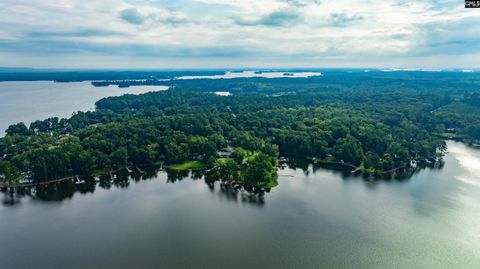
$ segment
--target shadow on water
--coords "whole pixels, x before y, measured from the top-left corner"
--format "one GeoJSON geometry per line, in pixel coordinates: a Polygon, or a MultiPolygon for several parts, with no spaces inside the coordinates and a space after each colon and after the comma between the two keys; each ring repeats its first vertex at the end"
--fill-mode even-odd
{"type": "MultiPolygon", "coordinates": [[[[209,190],[213,193],[218,193],[219,197],[230,202],[240,203],[246,203],[262,207],[265,203],[265,195],[271,191],[270,189],[260,189],[250,186],[221,182],[216,181],[205,176],[205,171],[201,170],[185,171],[160,171],[155,167],[145,168],[145,171],[134,171],[130,173],[124,170],[111,175],[109,174],[94,178],[93,177],[85,178],[85,184],[75,184],[74,180],[67,180],[46,185],[41,185],[33,187],[12,187],[0,189],[0,191],[3,195],[2,202],[3,206],[14,206],[20,204],[23,198],[30,198],[34,200],[45,202],[61,202],[65,200],[72,199],[76,193],[83,194],[94,193],[97,188],[108,190],[114,188],[120,189],[129,187],[132,181],[137,182],[156,179],[160,173],[166,173],[167,177],[167,183],[176,183],[188,178],[190,180],[199,180],[203,179],[209,190]]],[[[392,174],[382,175],[369,175],[360,173],[354,174],[351,170],[339,165],[316,163],[302,159],[292,159],[288,160],[288,168],[294,170],[300,170],[307,176],[311,173],[315,173],[322,170],[328,170],[335,174],[340,175],[343,180],[363,180],[367,188],[375,188],[378,183],[392,181],[401,182],[408,182],[411,177],[417,173],[425,169],[443,169],[445,164],[443,160],[436,163],[420,163],[416,169],[408,168],[401,169],[392,174]]]]}
{"type": "Polygon", "coordinates": [[[445,165],[445,161],[441,158],[436,162],[419,161],[417,168],[408,167],[402,168],[390,173],[384,174],[370,174],[358,172],[353,174],[351,168],[338,164],[320,163],[322,162],[314,163],[310,160],[298,158],[290,158],[288,162],[288,168],[295,170],[300,170],[307,176],[311,173],[315,173],[318,171],[330,170],[333,174],[341,176],[342,180],[356,180],[361,179],[368,183],[375,182],[387,182],[391,181],[402,182],[407,182],[415,175],[426,169],[437,170],[443,169],[445,165]]]}
{"type": "Polygon", "coordinates": [[[21,204],[23,198],[29,198],[33,200],[45,202],[60,202],[71,199],[77,194],[93,194],[98,188],[107,190],[114,189],[124,189],[130,187],[131,182],[138,182],[157,179],[160,174],[165,173],[167,178],[166,183],[174,183],[182,181],[186,179],[193,180],[199,180],[204,179],[205,183],[212,192],[216,192],[222,197],[230,201],[248,203],[254,205],[263,205],[265,202],[264,198],[265,190],[257,190],[254,188],[245,186],[241,189],[239,186],[225,183],[216,184],[216,181],[206,178],[204,170],[182,171],[160,171],[155,167],[150,167],[141,172],[135,171],[130,173],[125,170],[120,171],[113,174],[107,174],[97,177],[86,177],[83,184],[76,184],[74,179],[43,185],[19,187],[8,187],[0,188],[0,192],[3,194],[2,203],[5,206],[13,206],[21,204]]]}
{"type": "MultiPolygon", "coordinates": [[[[270,192],[270,189],[264,189],[260,190],[250,186],[242,186],[225,182],[221,182],[219,185],[219,190],[218,195],[219,193],[220,198],[224,198],[225,200],[230,201],[236,203],[242,203],[249,204],[262,207],[261,206],[265,205],[265,193],[270,192]]],[[[214,188],[210,190],[215,191],[214,188]]]]}

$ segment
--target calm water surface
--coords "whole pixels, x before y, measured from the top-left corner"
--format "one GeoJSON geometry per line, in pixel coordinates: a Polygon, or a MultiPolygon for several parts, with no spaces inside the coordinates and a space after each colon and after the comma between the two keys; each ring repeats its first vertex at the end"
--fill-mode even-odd
{"type": "Polygon", "coordinates": [[[34,81],[32,82],[0,82],[0,136],[4,136],[4,131],[10,124],[21,122],[28,124],[36,120],[42,120],[51,117],[70,117],[73,112],[90,110],[94,108],[95,102],[102,98],[110,96],[118,96],[128,93],[135,94],[139,94],[151,91],[165,90],[169,87],[161,86],[144,86],[124,88],[119,88],[115,86],[107,87],[93,87],[90,82],[56,83],[49,81],[34,81]]]}
{"type": "Polygon", "coordinates": [[[263,72],[255,71],[244,71],[240,72],[227,72],[223,75],[201,76],[182,76],[175,79],[223,79],[246,78],[253,78],[257,77],[270,78],[304,78],[316,76],[320,76],[323,74],[319,72],[289,72],[267,71],[261,71],[263,72]]]}
{"type": "Polygon", "coordinates": [[[292,164],[288,169],[279,171],[279,186],[260,198],[222,189],[219,183],[208,185],[201,175],[190,174],[182,175],[161,172],[157,175],[129,178],[125,175],[116,183],[101,182],[77,186],[66,183],[39,190],[36,195],[3,195],[3,203],[0,207],[0,242],[1,268],[432,268],[480,268],[480,152],[460,143],[448,142],[449,150],[443,168],[421,170],[409,179],[372,181],[338,172],[307,166],[300,168],[292,164]]]}

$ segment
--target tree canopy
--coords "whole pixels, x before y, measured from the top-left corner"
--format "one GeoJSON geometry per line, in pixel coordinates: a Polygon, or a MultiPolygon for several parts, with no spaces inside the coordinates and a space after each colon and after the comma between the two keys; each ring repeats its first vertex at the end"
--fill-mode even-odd
{"type": "Polygon", "coordinates": [[[262,183],[273,182],[278,154],[316,157],[321,160],[342,162],[371,171],[384,171],[405,165],[413,159],[434,158],[437,149],[445,147],[445,135],[449,133],[465,139],[480,140],[480,109],[478,105],[479,95],[475,87],[480,78],[448,77],[439,82],[438,78],[425,76],[420,78],[379,76],[367,77],[353,74],[348,80],[334,74],[330,77],[303,79],[270,79],[204,80],[168,82],[174,86],[169,91],[105,98],[96,102],[96,111],[78,112],[68,119],[51,118],[33,122],[30,126],[20,123],[10,126],[6,131],[6,136],[0,139],[0,173],[10,180],[18,179],[21,173],[31,171],[35,180],[42,181],[75,174],[89,175],[99,171],[109,171],[131,165],[150,165],[163,161],[177,163],[200,158],[211,167],[217,167],[219,178],[225,180],[239,179],[244,182],[262,183]],[[217,159],[217,152],[229,146],[238,149],[230,158],[217,159]],[[230,96],[218,96],[210,92],[226,89],[234,94],[230,96]]]}

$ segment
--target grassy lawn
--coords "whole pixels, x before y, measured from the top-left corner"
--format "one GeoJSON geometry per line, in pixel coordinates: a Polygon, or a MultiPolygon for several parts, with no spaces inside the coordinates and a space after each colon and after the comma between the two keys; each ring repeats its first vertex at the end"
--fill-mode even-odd
{"type": "Polygon", "coordinates": [[[228,159],[232,159],[230,158],[217,158],[217,162],[222,164],[226,162],[225,161],[228,159]]]}
{"type": "Polygon", "coordinates": [[[278,186],[278,182],[276,178],[275,180],[271,180],[271,181],[259,184],[259,187],[268,188],[273,188],[277,186],[278,186]]]}
{"type": "Polygon", "coordinates": [[[181,164],[175,164],[167,166],[167,168],[175,170],[190,170],[201,169],[206,167],[206,164],[202,162],[195,160],[193,161],[188,161],[181,164]]]}

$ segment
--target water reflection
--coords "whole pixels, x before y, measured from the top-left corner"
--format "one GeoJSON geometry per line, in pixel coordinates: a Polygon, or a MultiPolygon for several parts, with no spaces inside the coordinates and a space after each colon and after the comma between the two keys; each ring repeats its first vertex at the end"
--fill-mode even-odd
{"type": "Polygon", "coordinates": [[[232,184],[224,182],[218,182],[205,176],[205,171],[201,170],[185,171],[158,171],[158,168],[151,167],[142,172],[144,173],[136,172],[129,173],[126,171],[120,171],[114,174],[108,174],[97,177],[93,177],[85,178],[85,184],[75,184],[74,179],[43,185],[20,187],[5,187],[0,189],[0,191],[3,195],[2,204],[6,206],[13,206],[21,204],[22,200],[27,198],[45,202],[61,202],[72,198],[76,193],[83,194],[94,193],[99,188],[107,190],[114,188],[120,189],[129,187],[132,182],[138,182],[156,179],[166,174],[166,183],[174,183],[182,181],[186,179],[191,180],[203,180],[211,191],[230,201],[261,205],[264,204],[264,193],[271,190],[256,189],[252,187],[242,186],[238,184],[232,184]],[[219,187],[215,187],[217,182],[219,187]]]}
{"type": "MultiPolygon", "coordinates": [[[[242,202],[240,203],[245,203],[258,206],[263,206],[265,203],[265,193],[270,192],[270,189],[260,190],[255,190],[254,188],[246,186],[241,186],[224,182],[220,182],[219,187],[220,191],[218,193],[220,198],[229,201],[237,203],[242,202]]],[[[213,187],[212,191],[216,190],[213,187]]]]}
{"type": "Polygon", "coordinates": [[[237,186],[212,180],[198,171],[175,173],[144,169],[144,174],[120,172],[114,181],[108,176],[90,179],[83,185],[66,182],[34,189],[5,190],[0,199],[9,207],[0,205],[0,226],[2,242],[2,268],[97,268],[136,268],[140,262],[142,268],[157,268],[160,263],[167,268],[195,268],[200,264],[210,268],[284,268],[371,268],[373,264],[394,268],[479,268],[480,226],[476,225],[480,219],[480,188],[456,179],[459,175],[475,180],[479,175],[466,170],[454,155],[458,151],[475,154],[461,144],[448,143],[451,154],[445,155],[446,165],[415,170],[411,179],[392,177],[383,179],[367,178],[340,170],[325,169],[320,165],[304,161],[294,162],[279,171],[279,186],[259,195],[251,195],[237,186]],[[77,255],[86,249],[90,255],[77,255]]]}
{"type": "Polygon", "coordinates": [[[449,149],[452,154],[461,167],[464,172],[455,176],[456,179],[464,183],[468,184],[472,186],[480,187],[480,154],[477,147],[472,146],[459,143],[451,144],[449,149]]]}
{"type": "MultiPolygon", "coordinates": [[[[155,167],[150,167],[141,172],[131,172],[123,171],[116,172],[114,177],[110,174],[105,175],[95,178],[85,178],[85,184],[75,184],[74,180],[68,180],[51,184],[28,187],[10,187],[0,189],[3,194],[2,204],[6,206],[13,206],[21,203],[23,198],[27,198],[47,202],[59,202],[70,199],[77,193],[83,194],[94,193],[97,188],[108,190],[112,188],[128,188],[132,182],[138,182],[157,179],[162,173],[166,175],[166,182],[172,184],[186,180],[203,180],[211,192],[218,193],[219,197],[225,200],[237,203],[239,202],[260,205],[265,205],[265,194],[270,192],[270,189],[261,189],[250,186],[225,182],[217,182],[205,175],[205,170],[183,171],[160,171],[155,167]]],[[[356,180],[364,180],[366,188],[375,188],[377,184],[382,181],[391,181],[406,182],[415,174],[420,172],[425,169],[442,169],[446,163],[442,161],[436,164],[425,163],[421,165],[416,169],[407,168],[400,170],[395,173],[387,175],[376,176],[361,174],[353,174],[350,170],[338,165],[316,163],[312,163],[308,160],[291,158],[288,162],[288,170],[293,171],[301,170],[305,176],[327,169],[340,176],[344,181],[356,180]]],[[[278,173],[279,177],[295,177],[290,175],[282,168],[278,173]]]]}
{"type": "MultiPolygon", "coordinates": [[[[320,163],[322,162],[313,163],[309,160],[291,157],[288,162],[288,169],[301,170],[306,177],[311,173],[315,174],[317,171],[328,170],[332,171],[333,174],[340,175],[343,180],[361,179],[367,182],[389,181],[393,180],[401,182],[410,180],[415,175],[426,169],[435,170],[440,170],[444,168],[445,162],[443,158],[441,158],[435,162],[423,161],[419,161],[416,168],[407,167],[399,169],[394,172],[385,174],[369,174],[358,172],[353,174],[351,168],[338,164],[320,163]]],[[[281,169],[278,175],[289,176],[281,173],[281,169]]]]}

